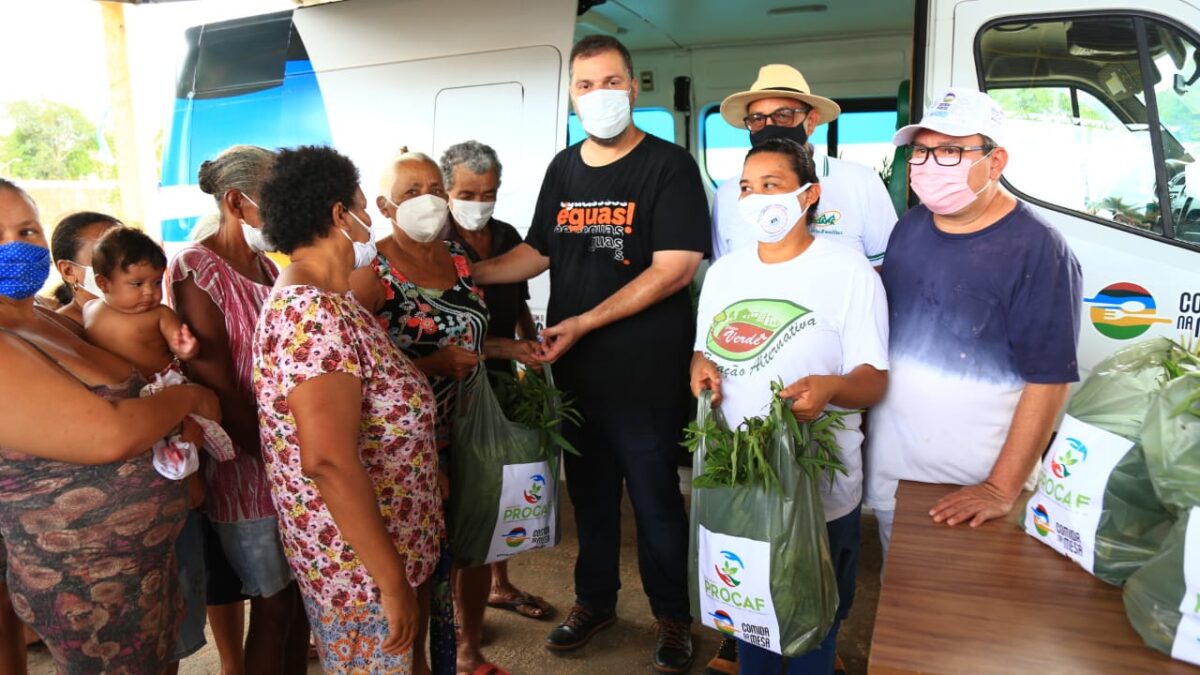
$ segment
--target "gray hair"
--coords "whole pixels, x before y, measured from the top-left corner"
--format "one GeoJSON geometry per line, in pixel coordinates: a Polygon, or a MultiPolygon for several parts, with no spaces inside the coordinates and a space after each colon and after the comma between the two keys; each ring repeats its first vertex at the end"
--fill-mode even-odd
{"type": "Polygon", "coordinates": [[[199,170],[199,185],[202,191],[213,196],[219,204],[228,191],[235,189],[245,194],[258,192],[276,158],[276,153],[260,147],[248,145],[236,145],[225,150],[215,158],[202,163],[199,170]]]}
{"type": "Polygon", "coordinates": [[[477,175],[481,175],[494,170],[499,184],[502,171],[502,166],[494,149],[489,146],[474,140],[470,140],[453,145],[446,149],[441,158],[440,167],[443,177],[445,187],[448,191],[453,188],[453,179],[455,167],[463,164],[468,170],[477,175]]]}

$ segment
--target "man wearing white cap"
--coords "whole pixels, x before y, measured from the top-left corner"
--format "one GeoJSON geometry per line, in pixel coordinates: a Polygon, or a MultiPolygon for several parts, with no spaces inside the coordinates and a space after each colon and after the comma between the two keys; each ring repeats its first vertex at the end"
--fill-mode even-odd
{"type": "MultiPolygon", "coordinates": [[[[889,235],[896,220],[896,214],[888,194],[878,174],[868,166],[818,154],[813,157],[822,189],[819,212],[812,218],[812,233],[817,236],[832,238],[859,250],[877,267],[882,264],[889,235]]],[[[790,65],[764,65],[750,90],[732,94],[722,102],[720,111],[727,124],[749,130],[752,144],[756,146],[771,138],[787,138],[805,146],[818,125],[834,121],[842,111],[836,102],[813,94],[803,75],[790,65]]],[[[713,261],[743,246],[756,244],[755,234],[741,220],[738,211],[740,173],[719,185],[713,203],[713,261]]]]}
{"type": "Polygon", "coordinates": [[[1003,110],[988,96],[975,90],[952,88],[938,94],[920,122],[897,130],[893,142],[908,149],[911,186],[922,203],[901,217],[891,237],[882,278],[888,296],[890,327],[890,382],[884,401],[871,411],[871,431],[867,441],[866,504],[877,512],[885,555],[889,546],[898,480],[966,485],[935,504],[929,513],[936,523],[977,525],[1009,513],[1049,439],[1071,383],[1078,380],[1076,352],[1080,321],[1081,267],[1060,234],[998,182],[1007,163],[1003,110]]]}

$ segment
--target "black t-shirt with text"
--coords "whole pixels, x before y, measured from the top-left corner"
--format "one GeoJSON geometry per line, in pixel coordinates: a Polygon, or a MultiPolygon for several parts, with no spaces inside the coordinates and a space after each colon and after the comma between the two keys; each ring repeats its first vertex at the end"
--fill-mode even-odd
{"type": "MultiPolygon", "coordinates": [[[[709,211],[698,168],[689,153],[675,145],[647,134],[628,155],[610,164],[593,168],[582,161],[579,144],[566,148],[553,159],[545,175],[526,242],[550,259],[551,286],[547,320],[549,326],[594,308],[650,267],[655,251],[679,250],[709,253],[710,241],[709,211]]],[[[607,410],[645,414],[678,413],[688,407],[688,370],[695,327],[687,288],[640,312],[585,335],[555,366],[556,377],[578,397],[582,410],[603,405],[607,410]]]]}

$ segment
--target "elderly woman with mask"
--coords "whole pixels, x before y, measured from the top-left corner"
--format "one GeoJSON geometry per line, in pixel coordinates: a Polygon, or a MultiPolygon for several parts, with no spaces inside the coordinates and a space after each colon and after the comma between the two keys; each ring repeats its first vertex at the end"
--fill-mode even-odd
{"type": "MultiPolygon", "coordinates": [[[[513,226],[493,217],[502,173],[502,166],[494,149],[477,141],[466,141],[448,147],[439,161],[449,202],[451,217],[442,238],[461,245],[471,263],[503,254],[520,244],[524,240],[513,226]]],[[[536,330],[527,301],[529,297],[528,283],[482,285],[490,316],[486,350],[488,371],[513,373],[514,360],[529,365],[536,365],[536,330]]],[[[511,611],[533,619],[548,619],[553,609],[544,599],[516,588],[509,579],[507,560],[491,564],[491,587],[487,606],[511,611]]]]}
{"type": "Polygon", "coordinates": [[[252,382],[252,335],[264,302],[280,272],[264,253],[274,250],[263,235],[260,189],[274,163],[276,153],[256,146],[233,146],[201,165],[198,178],[201,190],[212,196],[219,211],[219,221],[209,235],[185,248],[171,262],[167,280],[171,300],[181,319],[191,327],[201,344],[201,354],[187,364],[188,377],[217,391],[222,401],[224,427],[238,449],[234,461],[205,464],[204,476],[207,515],[211,525],[207,557],[209,613],[226,673],[288,673],[306,667],[308,628],[301,599],[284,554],[260,445],[258,421],[252,382]],[[242,597],[250,598],[249,627],[242,650],[242,597]]]}
{"type": "MultiPolygon", "coordinates": [[[[430,157],[403,149],[384,172],[376,205],[391,222],[392,232],[377,243],[377,254],[370,267],[356,271],[351,278],[355,296],[386,325],[389,337],[428,376],[437,400],[436,432],[442,467],[448,466],[450,423],[457,383],[479,367],[484,349],[491,355],[513,358],[515,340],[488,338],[489,313],[482,292],[471,279],[469,258],[461,245],[440,239],[449,214],[440,168],[430,157]]],[[[455,570],[452,580],[454,604],[458,605],[462,633],[455,639],[450,587],[445,582],[451,559],[445,548],[434,587],[430,649],[435,673],[464,672],[501,672],[486,661],[480,650],[483,617],[490,584],[488,567],[455,570]]],[[[443,471],[448,489],[466,489],[452,485],[443,471]]]]}

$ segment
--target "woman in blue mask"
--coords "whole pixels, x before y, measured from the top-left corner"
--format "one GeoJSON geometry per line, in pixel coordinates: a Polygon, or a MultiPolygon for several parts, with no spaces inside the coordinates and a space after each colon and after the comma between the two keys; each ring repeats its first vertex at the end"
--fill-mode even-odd
{"type": "MultiPolygon", "coordinates": [[[[50,254],[35,204],[22,189],[0,178],[0,364],[0,496],[0,562],[11,607],[0,618],[5,672],[23,672],[23,655],[8,630],[17,616],[41,636],[62,672],[159,672],[169,659],[178,624],[180,601],[173,549],[187,511],[187,496],[182,483],[166,480],[155,472],[147,452],[155,441],[166,436],[191,413],[220,419],[220,405],[211,391],[196,385],[173,386],[152,397],[137,398],[142,382],[127,362],[86,343],[47,314],[35,310],[34,299],[50,273],[50,254]]],[[[187,425],[184,434],[200,439],[187,425]]]]}

